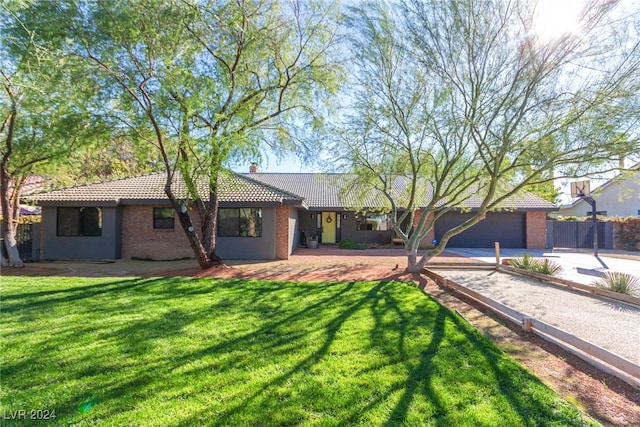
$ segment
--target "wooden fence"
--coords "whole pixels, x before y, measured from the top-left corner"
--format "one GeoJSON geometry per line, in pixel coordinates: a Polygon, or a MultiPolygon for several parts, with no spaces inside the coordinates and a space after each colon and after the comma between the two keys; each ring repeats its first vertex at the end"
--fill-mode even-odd
{"type": "Polygon", "coordinates": [[[441,286],[449,288],[474,300],[514,323],[521,325],[524,331],[533,333],[557,345],[605,372],[617,377],[640,390],[640,366],[603,348],[575,336],[563,330],[514,310],[499,302],[458,284],[431,270],[426,269],[422,271],[441,286]]]}

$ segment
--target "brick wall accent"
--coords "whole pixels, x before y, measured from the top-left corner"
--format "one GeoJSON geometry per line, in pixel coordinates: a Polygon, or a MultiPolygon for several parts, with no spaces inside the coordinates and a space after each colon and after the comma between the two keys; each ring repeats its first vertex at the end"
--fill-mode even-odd
{"type": "Polygon", "coordinates": [[[525,225],[526,223],[526,249],[545,249],[546,245],[546,212],[528,211],[526,214],[525,225]]]}
{"type": "MultiPolygon", "coordinates": [[[[124,206],[122,212],[122,259],[129,259],[133,257],[161,260],[175,259],[188,257],[193,258],[194,254],[176,216],[175,229],[153,229],[153,205],[137,206],[124,206]]],[[[200,226],[196,215],[191,216],[197,231],[200,226]]]]}
{"type": "MultiPolygon", "coordinates": [[[[435,237],[435,230],[433,227],[421,241],[420,246],[422,247],[433,246],[432,242],[435,237]]],[[[414,224],[418,223],[422,217],[423,211],[419,210],[414,213],[414,224]]],[[[433,216],[433,213],[429,213],[428,221],[432,220],[433,216]]]]}
{"type": "Polygon", "coordinates": [[[289,206],[281,206],[276,208],[276,219],[275,224],[276,228],[275,232],[276,240],[276,246],[275,253],[276,259],[287,260],[289,259],[289,219],[290,217],[289,206]]]}

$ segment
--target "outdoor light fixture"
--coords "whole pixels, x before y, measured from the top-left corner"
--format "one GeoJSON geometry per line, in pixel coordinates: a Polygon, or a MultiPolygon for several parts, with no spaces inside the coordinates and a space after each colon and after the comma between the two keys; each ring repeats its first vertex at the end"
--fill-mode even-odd
{"type": "Polygon", "coordinates": [[[343,214],[342,217],[343,219],[347,219],[347,214],[343,214]]]}
{"type": "Polygon", "coordinates": [[[314,214],[312,214],[310,215],[311,219],[314,219],[315,218],[314,214]]]}

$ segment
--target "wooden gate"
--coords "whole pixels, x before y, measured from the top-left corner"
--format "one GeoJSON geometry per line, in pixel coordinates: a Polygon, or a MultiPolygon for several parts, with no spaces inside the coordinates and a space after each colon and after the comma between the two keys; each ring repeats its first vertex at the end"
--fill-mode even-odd
{"type": "MultiPolygon", "coordinates": [[[[548,244],[553,243],[552,247],[567,248],[577,248],[586,249],[593,248],[593,223],[581,221],[547,221],[547,240],[548,244]]],[[[597,222],[598,242],[598,247],[602,249],[613,249],[613,224],[609,222],[597,222]]]]}

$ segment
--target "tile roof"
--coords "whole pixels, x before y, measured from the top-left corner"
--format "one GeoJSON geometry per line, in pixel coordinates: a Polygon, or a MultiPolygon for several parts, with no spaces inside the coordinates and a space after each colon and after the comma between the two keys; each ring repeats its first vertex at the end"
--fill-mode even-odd
{"type": "MultiPolygon", "coordinates": [[[[353,184],[354,175],[346,174],[292,173],[259,173],[239,174],[231,172],[221,175],[219,197],[220,203],[261,203],[292,204],[314,209],[337,209],[352,208],[356,206],[381,207],[385,206],[385,200],[380,193],[372,192],[365,193],[362,200],[358,202],[355,192],[351,193],[344,190],[353,184]]],[[[133,177],[71,187],[59,190],[35,194],[25,198],[39,202],[76,202],[111,203],[116,204],[167,200],[164,193],[165,173],[161,172],[133,177]]],[[[556,206],[530,193],[524,193],[507,198],[500,206],[505,209],[540,210],[555,210],[556,206]]],[[[178,198],[186,198],[187,192],[183,180],[177,175],[174,179],[173,189],[178,198]]],[[[478,208],[482,200],[479,196],[473,195],[464,202],[464,208],[478,208]]],[[[199,193],[204,200],[208,200],[207,183],[204,179],[198,181],[199,193]]],[[[395,191],[401,192],[407,181],[399,178],[394,184],[395,191]]],[[[425,198],[429,197],[428,190],[425,198]]]]}
{"type": "MultiPolygon", "coordinates": [[[[353,194],[348,194],[344,189],[352,185],[354,176],[349,174],[292,173],[250,173],[244,175],[261,182],[299,195],[307,201],[310,208],[338,208],[358,206],[379,207],[385,206],[385,201],[383,196],[374,192],[365,193],[364,200],[359,203],[353,194]]],[[[557,206],[531,193],[523,192],[506,199],[500,206],[502,209],[555,210],[557,206]]],[[[482,198],[476,195],[472,195],[464,203],[463,208],[478,208],[482,202],[482,198]]],[[[408,180],[398,179],[394,183],[394,190],[401,193],[408,180]]],[[[429,197],[428,192],[424,197],[429,197]]]]}
{"type": "MultiPolygon", "coordinates": [[[[27,197],[27,199],[43,202],[106,202],[118,204],[124,202],[167,200],[164,190],[166,176],[164,172],[159,172],[139,176],[71,187],[53,191],[40,193],[27,197]]],[[[221,203],[230,202],[304,204],[304,200],[296,195],[235,173],[229,173],[220,175],[220,186],[219,199],[221,203]]],[[[177,173],[173,180],[173,190],[178,198],[187,198],[187,191],[184,182],[177,173]]],[[[204,178],[197,182],[198,192],[204,200],[208,200],[207,182],[204,178]]]]}
{"type": "MultiPolygon", "coordinates": [[[[354,177],[346,174],[326,173],[250,173],[244,175],[262,183],[270,185],[298,195],[304,198],[310,207],[315,208],[332,208],[341,209],[346,206],[354,206],[358,204],[353,197],[346,196],[341,190],[347,187],[350,183],[349,179],[354,177]]],[[[365,204],[369,206],[383,206],[383,201],[379,195],[371,194],[365,200],[365,204]]]]}

